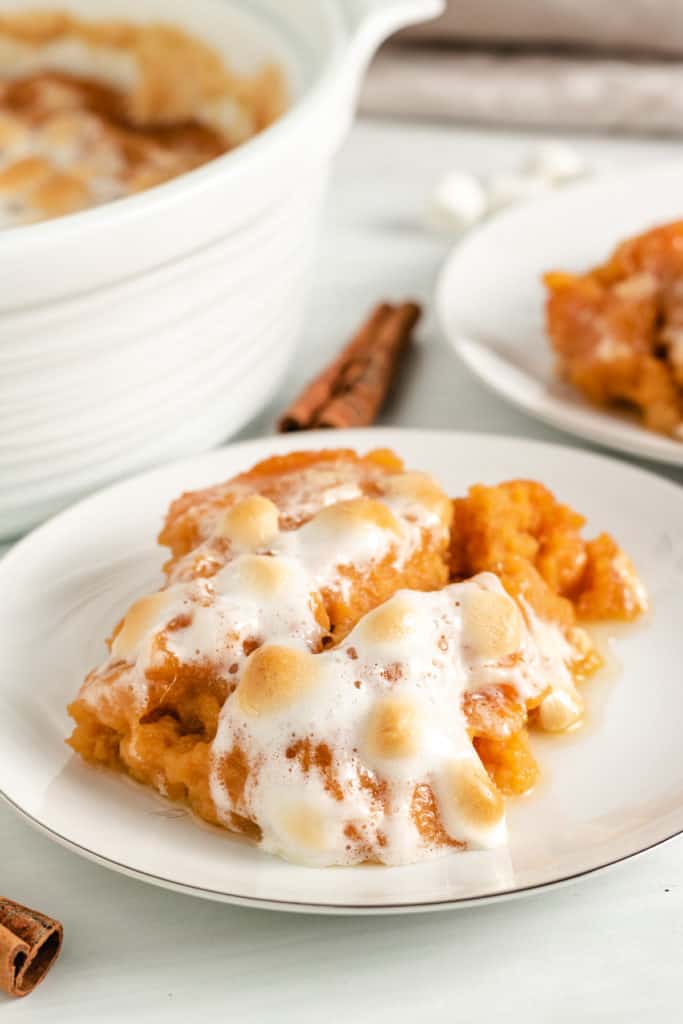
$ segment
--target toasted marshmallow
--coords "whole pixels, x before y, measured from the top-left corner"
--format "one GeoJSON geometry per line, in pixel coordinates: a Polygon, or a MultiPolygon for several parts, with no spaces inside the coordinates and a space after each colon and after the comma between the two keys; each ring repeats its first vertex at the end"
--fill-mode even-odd
{"type": "Polygon", "coordinates": [[[408,758],[414,756],[420,746],[421,720],[420,707],[408,697],[387,697],[376,704],[370,716],[366,736],[366,747],[372,759],[381,759],[408,758]]]}
{"type": "Polygon", "coordinates": [[[584,709],[584,703],[581,696],[575,688],[567,688],[553,689],[541,702],[537,711],[537,720],[542,729],[549,732],[561,732],[567,730],[582,720],[584,709]]]}
{"type": "Polygon", "coordinates": [[[5,156],[6,153],[16,153],[22,146],[25,142],[29,132],[28,127],[22,123],[20,119],[10,114],[0,112],[0,156],[5,156]]]}
{"type": "Polygon", "coordinates": [[[215,535],[225,537],[240,548],[253,549],[266,546],[278,533],[278,510],[272,501],[255,493],[242,500],[227,511],[215,529],[215,535]]]}
{"type": "Polygon", "coordinates": [[[505,594],[486,589],[476,589],[469,594],[464,605],[463,627],[465,642],[471,646],[478,656],[484,659],[497,659],[507,657],[520,647],[523,624],[519,610],[513,600],[505,594]]]}
{"type": "Polygon", "coordinates": [[[438,518],[444,527],[449,527],[452,520],[453,512],[452,502],[432,477],[425,473],[415,472],[406,472],[389,478],[385,492],[387,496],[394,496],[428,509],[438,518]]]}
{"type": "Polygon", "coordinates": [[[325,849],[326,826],[326,818],[318,811],[304,802],[300,802],[286,808],[280,816],[280,828],[286,835],[289,844],[301,847],[308,851],[317,852],[325,849]]]}
{"type": "Polygon", "coordinates": [[[262,555],[246,555],[239,560],[239,567],[241,578],[247,587],[266,597],[281,592],[291,577],[291,570],[289,564],[283,559],[275,557],[262,555]]]}
{"type": "Polygon", "coordinates": [[[320,511],[316,517],[316,521],[319,526],[329,527],[337,532],[362,527],[374,527],[398,534],[400,530],[398,522],[386,504],[367,498],[358,498],[328,506],[320,511]]]}
{"type": "Polygon", "coordinates": [[[452,836],[485,848],[498,845],[504,836],[504,804],[503,799],[474,752],[446,763],[437,784],[437,794],[445,827],[452,836]]]}
{"type": "Polygon", "coordinates": [[[319,675],[314,656],[294,648],[277,645],[264,645],[254,652],[249,658],[236,693],[237,702],[244,713],[256,716],[276,714],[288,707],[313,688],[319,675]]]}
{"type": "Polygon", "coordinates": [[[75,175],[58,172],[54,172],[48,176],[33,189],[28,197],[31,205],[42,214],[48,217],[63,215],[86,207],[90,200],[90,194],[86,185],[75,175]]]}
{"type": "Polygon", "coordinates": [[[362,622],[362,631],[363,637],[366,642],[377,644],[387,644],[398,643],[410,637],[415,633],[417,626],[415,607],[411,599],[403,594],[399,594],[368,614],[362,622]]]}
{"type": "Polygon", "coordinates": [[[28,156],[5,167],[0,173],[0,193],[4,192],[24,195],[36,188],[52,174],[51,164],[44,158],[37,156],[28,156]]]}
{"type": "Polygon", "coordinates": [[[176,593],[171,589],[160,591],[151,595],[140,598],[129,609],[123,621],[121,628],[113,639],[111,650],[114,657],[124,659],[131,659],[136,655],[144,638],[155,625],[161,626],[166,619],[171,608],[178,600],[176,593]]]}

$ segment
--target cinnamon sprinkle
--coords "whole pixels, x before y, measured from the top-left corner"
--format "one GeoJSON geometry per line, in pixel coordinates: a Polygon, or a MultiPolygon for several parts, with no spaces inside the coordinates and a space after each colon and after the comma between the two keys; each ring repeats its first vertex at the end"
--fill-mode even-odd
{"type": "Polygon", "coordinates": [[[43,978],[60,952],[63,934],[62,926],[58,921],[6,898],[0,897],[0,988],[10,995],[20,997],[29,994],[43,978]]]}
{"type": "Polygon", "coordinates": [[[310,382],[279,420],[278,431],[286,432],[316,428],[343,428],[367,426],[375,420],[386,398],[421,312],[420,308],[414,301],[396,305],[381,302],[332,363],[310,382]]]}

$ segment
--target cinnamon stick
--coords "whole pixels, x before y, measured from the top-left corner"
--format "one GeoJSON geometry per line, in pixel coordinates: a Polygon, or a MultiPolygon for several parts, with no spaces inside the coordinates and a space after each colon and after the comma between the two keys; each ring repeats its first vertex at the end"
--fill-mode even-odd
{"type": "Polygon", "coordinates": [[[394,306],[387,303],[380,303],[351,340],[329,366],[310,382],[279,420],[278,429],[283,432],[316,428],[342,428],[366,426],[374,421],[384,402],[420,315],[420,307],[413,301],[394,306]]]}
{"type": "Polygon", "coordinates": [[[60,952],[63,934],[62,924],[46,915],[0,896],[0,988],[10,995],[19,997],[29,994],[43,978],[60,952]]]}

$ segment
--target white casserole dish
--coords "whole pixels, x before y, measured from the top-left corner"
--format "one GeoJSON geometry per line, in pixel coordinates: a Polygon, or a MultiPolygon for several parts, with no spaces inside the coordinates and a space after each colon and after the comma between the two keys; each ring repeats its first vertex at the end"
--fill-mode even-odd
{"type": "MultiPolygon", "coordinates": [[[[277,386],[297,339],[310,280],[311,257],[330,161],[350,125],[358,82],[375,47],[396,28],[439,13],[439,0],[105,0],[36,0],[35,8],[67,10],[84,18],[116,17],[132,21],[159,20],[179,24],[217,48],[237,70],[251,70],[272,57],[286,69],[291,92],[290,109],[274,125],[230,154],[147,192],[64,218],[0,231],[0,536],[17,534],[101,483],[167,458],[205,450],[228,437],[263,406],[277,386]]],[[[0,0],[0,11],[27,9],[26,0],[0,0]]]]}

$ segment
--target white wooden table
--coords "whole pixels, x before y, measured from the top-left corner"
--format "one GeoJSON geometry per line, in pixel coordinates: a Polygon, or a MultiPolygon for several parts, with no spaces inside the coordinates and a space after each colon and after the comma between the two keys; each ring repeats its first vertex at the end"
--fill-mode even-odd
{"type": "MultiPolygon", "coordinates": [[[[66,935],[62,958],[42,987],[25,1001],[0,1000],[1,1021],[83,1024],[130,1021],[198,1022],[222,1020],[247,1024],[330,1022],[503,1021],[511,1022],[680,1021],[683,941],[683,840],[673,841],[621,866],[571,886],[513,902],[425,916],[342,919],[281,914],[233,908],[163,891],[117,875],[79,858],[31,830],[4,805],[0,807],[0,892],[62,918],[66,935]]],[[[461,167],[484,172],[517,165],[533,140],[533,136],[363,122],[357,126],[337,164],[308,324],[299,353],[277,402],[243,432],[243,437],[269,433],[276,412],[347,335],[377,298],[412,295],[428,304],[436,272],[450,245],[421,228],[421,214],[431,182],[446,169],[461,167]]],[[[472,429],[579,443],[532,421],[493,398],[453,360],[427,314],[405,383],[384,421],[409,426],[472,429]]],[[[597,139],[576,141],[600,169],[616,169],[681,155],[677,143],[597,139]]],[[[683,483],[682,471],[660,470],[683,483]]]]}

